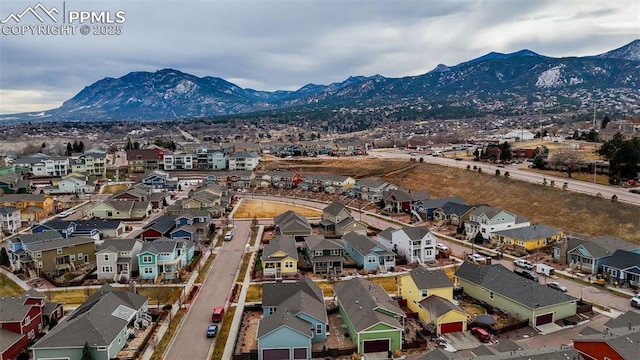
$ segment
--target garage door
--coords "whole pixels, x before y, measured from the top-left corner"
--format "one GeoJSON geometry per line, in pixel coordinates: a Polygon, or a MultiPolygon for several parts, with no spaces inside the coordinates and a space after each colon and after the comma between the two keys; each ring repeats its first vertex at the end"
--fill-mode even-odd
{"type": "Polygon", "coordinates": [[[537,326],[547,324],[552,322],[553,320],[553,313],[549,313],[547,314],[541,315],[536,317],[535,325],[537,326]]]}
{"type": "Polygon", "coordinates": [[[364,341],[364,353],[379,352],[388,352],[390,349],[390,340],[388,339],[382,339],[384,340],[380,340],[364,341]]]}
{"type": "Polygon", "coordinates": [[[454,322],[452,323],[447,323],[441,324],[441,334],[449,333],[454,332],[459,332],[463,330],[463,322],[454,322]]]}
{"type": "Polygon", "coordinates": [[[288,348],[286,349],[263,349],[263,360],[288,360],[290,357],[290,349],[288,348]]]}

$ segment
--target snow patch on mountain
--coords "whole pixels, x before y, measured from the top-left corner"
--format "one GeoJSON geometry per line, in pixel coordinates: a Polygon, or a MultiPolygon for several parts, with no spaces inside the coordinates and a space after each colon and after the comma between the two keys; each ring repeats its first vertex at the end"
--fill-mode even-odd
{"type": "Polygon", "coordinates": [[[565,83],[562,77],[562,71],[565,65],[560,65],[549,69],[541,73],[538,77],[536,83],[536,87],[543,88],[549,88],[558,87],[564,85],[565,83]]]}

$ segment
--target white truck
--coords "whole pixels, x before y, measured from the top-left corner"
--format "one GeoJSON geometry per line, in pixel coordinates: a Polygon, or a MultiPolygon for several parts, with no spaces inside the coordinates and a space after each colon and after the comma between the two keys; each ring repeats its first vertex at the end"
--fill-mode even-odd
{"type": "Polygon", "coordinates": [[[544,264],[536,264],[536,271],[538,274],[542,274],[548,277],[554,275],[555,271],[555,269],[551,266],[544,264]]]}
{"type": "Polygon", "coordinates": [[[534,266],[532,263],[527,260],[523,259],[517,259],[514,261],[514,265],[528,270],[533,270],[534,266]]]}

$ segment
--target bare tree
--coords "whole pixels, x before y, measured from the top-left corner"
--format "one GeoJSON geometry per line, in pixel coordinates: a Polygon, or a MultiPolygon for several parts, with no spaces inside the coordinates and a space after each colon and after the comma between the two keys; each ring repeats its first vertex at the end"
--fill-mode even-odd
{"type": "Polygon", "coordinates": [[[148,296],[156,300],[158,309],[160,308],[160,304],[168,302],[174,290],[174,287],[162,286],[157,286],[155,287],[148,288],[148,296]]]}
{"type": "Polygon", "coordinates": [[[568,151],[560,153],[554,154],[551,159],[551,163],[557,167],[561,165],[567,173],[569,178],[571,178],[571,174],[579,169],[582,159],[579,154],[575,151],[568,151]]]}

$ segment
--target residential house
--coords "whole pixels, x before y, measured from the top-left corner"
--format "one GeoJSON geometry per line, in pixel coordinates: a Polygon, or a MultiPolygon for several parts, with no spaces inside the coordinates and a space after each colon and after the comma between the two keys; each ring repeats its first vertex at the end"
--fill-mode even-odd
{"type": "MultiPolygon", "coordinates": [[[[567,359],[577,360],[581,359],[578,352],[571,348],[566,346],[555,347],[547,346],[540,348],[530,348],[525,344],[511,340],[501,340],[499,344],[489,344],[470,349],[474,354],[473,360],[569,360],[567,359]]],[[[436,348],[417,359],[420,360],[463,360],[462,356],[456,355],[441,348],[436,348]]]]}
{"type": "Polygon", "coordinates": [[[323,209],[322,219],[320,223],[320,228],[324,233],[341,236],[345,233],[353,231],[366,236],[368,227],[363,223],[356,220],[352,217],[350,211],[341,203],[334,201],[323,209]]]}
{"type": "Polygon", "coordinates": [[[408,274],[401,276],[400,281],[400,293],[403,299],[407,300],[407,307],[414,312],[418,314],[420,320],[427,324],[433,324],[437,333],[440,334],[463,331],[467,330],[467,313],[462,309],[453,303],[453,283],[442,270],[429,270],[422,267],[418,267],[411,270],[408,274]]]}
{"type": "Polygon", "coordinates": [[[199,224],[207,226],[211,223],[211,216],[209,212],[205,210],[188,210],[190,211],[185,211],[180,214],[176,216],[175,221],[177,227],[184,225],[190,225],[203,226],[199,224]]]}
{"type": "Polygon", "coordinates": [[[2,206],[4,207],[0,207],[0,223],[1,229],[4,235],[9,235],[14,233],[18,231],[22,227],[20,210],[14,207],[6,207],[2,206]]]}
{"type": "Polygon", "coordinates": [[[194,244],[180,240],[174,240],[166,238],[160,238],[150,242],[145,242],[141,250],[137,255],[140,277],[146,280],[152,280],[156,281],[163,280],[171,280],[179,278],[180,272],[192,259],[194,255],[194,244]]]}
{"type": "Polygon", "coordinates": [[[386,352],[400,350],[402,346],[402,340],[404,329],[404,313],[396,301],[392,299],[380,285],[361,278],[354,278],[334,286],[334,291],[340,314],[354,344],[357,348],[357,353],[386,352]]]}
{"type": "Polygon", "coordinates": [[[530,226],[531,224],[527,218],[521,215],[512,213],[508,211],[482,205],[478,207],[469,214],[469,218],[465,223],[465,232],[467,239],[473,239],[479,232],[485,240],[490,240],[494,232],[530,226]]]}
{"type": "Polygon", "coordinates": [[[224,152],[206,148],[207,147],[196,148],[194,153],[197,163],[197,168],[202,169],[223,170],[227,168],[227,160],[226,156],[224,152]]]}
{"type": "Polygon", "coordinates": [[[501,309],[519,320],[528,320],[530,325],[535,327],[557,321],[575,315],[577,308],[577,299],[564,293],[518,275],[500,264],[478,266],[465,261],[455,273],[456,281],[459,286],[463,288],[465,293],[475,299],[483,301],[493,307],[501,309]]]}
{"type": "Polygon", "coordinates": [[[420,199],[413,202],[412,206],[412,210],[418,213],[418,215],[414,214],[418,219],[420,221],[433,220],[434,216],[435,210],[443,206],[444,204],[448,203],[467,204],[462,198],[458,197],[444,197],[446,198],[432,199],[428,198],[424,199],[420,199]]]}
{"type": "Polygon", "coordinates": [[[142,249],[143,243],[136,239],[105,239],[101,244],[97,246],[96,257],[97,269],[96,271],[98,279],[106,279],[116,281],[128,281],[138,274],[138,268],[137,255],[142,249]]]}
{"type": "Polygon", "coordinates": [[[500,247],[513,250],[516,249],[522,251],[533,251],[551,246],[563,237],[563,232],[551,226],[540,224],[518,228],[493,232],[490,240],[500,247]]]}
{"type": "Polygon", "coordinates": [[[304,238],[305,244],[305,249],[304,249],[306,258],[312,267],[314,274],[327,274],[336,275],[342,272],[345,260],[343,245],[339,240],[331,239],[327,239],[322,236],[310,236],[304,238]]]}
{"type": "Polygon", "coordinates": [[[603,272],[610,274],[610,281],[619,283],[620,284],[627,283],[636,287],[640,286],[640,252],[634,252],[622,250],[616,250],[612,255],[605,260],[602,265],[603,272]]]}
{"type": "Polygon", "coordinates": [[[458,227],[462,226],[464,222],[468,220],[470,214],[477,206],[468,205],[454,202],[446,202],[441,206],[433,211],[433,218],[439,226],[444,225],[454,225],[458,227]]]}
{"type": "Polygon", "coordinates": [[[164,189],[172,191],[177,190],[178,186],[178,180],[171,178],[169,174],[163,171],[159,170],[148,171],[139,178],[140,183],[150,188],[155,189],[164,189]]]}
{"type": "Polygon", "coordinates": [[[82,359],[85,345],[88,344],[91,357],[96,360],[105,360],[117,358],[120,351],[127,346],[130,338],[134,333],[134,327],[144,326],[149,324],[150,317],[146,314],[148,307],[148,298],[132,292],[117,290],[107,284],[91,296],[79,307],[65,318],[31,347],[33,354],[32,359],[36,360],[55,359],[82,359]]]}
{"type": "Polygon", "coordinates": [[[171,232],[176,226],[176,217],[169,215],[162,215],[148,223],[143,227],[142,232],[140,236],[142,240],[147,241],[151,241],[159,238],[166,237],[168,238],[170,236],[171,232]]]}
{"type": "Polygon", "coordinates": [[[95,243],[94,239],[87,237],[70,237],[50,240],[37,243],[23,244],[23,248],[33,261],[33,265],[37,270],[38,275],[44,273],[57,275],[71,271],[73,271],[80,266],[91,263],[95,263],[95,243]]]}
{"type": "Polygon", "coordinates": [[[611,236],[602,236],[591,239],[563,238],[554,245],[553,254],[554,260],[558,261],[563,264],[569,265],[571,269],[575,269],[583,272],[595,274],[601,272],[604,261],[618,249],[634,252],[640,252],[639,246],[611,236]]]}
{"type": "Polygon", "coordinates": [[[104,176],[106,173],[106,153],[103,152],[91,151],[78,156],[72,156],[70,160],[71,167],[71,171],[74,172],[83,173],[89,175],[104,176]]]}
{"type": "Polygon", "coordinates": [[[346,190],[354,188],[355,179],[349,176],[345,176],[328,174],[309,174],[304,179],[304,184],[300,183],[298,187],[303,190],[318,192],[324,192],[332,194],[343,194],[346,190]]]}
{"type": "MultiPolygon", "coordinates": [[[[49,330],[59,323],[59,321],[63,318],[64,314],[64,308],[63,303],[59,303],[49,302],[45,301],[45,304],[42,312],[43,320],[43,327],[49,327],[49,330]]],[[[42,296],[38,293],[37,295],[42,296]]]]}
{"type": "Polygon", "coordinates": [[[222,199],[219,195],[216,195],[204,190],[201,190],[190,195],[189,198],[182,200],[182,209],[189,210],[200,210],[211,209],[216,207],[220,207],[222,199]]]}
{"type": "Polygon", "coordinates": [[[32,232],[35,233],[46,231],[58,231],[63,237],[78,236],[86,236],[94,238],[96,240],[103,238],[114,238],[118,237],[126,231],[126,225],[123,221],[117,220],[73,220],[71,221],[59,219],[54,219],[48,222],[32,227],[32,232]]]}
{"type": "Polygon", "coordinates": [[[216,183],[225,187],[229,189],[251,189],[255,187],[255,174],[253,171],[245,170],[233,170],[235,171],[219,172],[215,172],[211,174],[207,175],[207,183],[210,184],[216,183]]]}
{"type": "Polygon", "coordinates": [[[30,276],[33,278],[37,278],[36,268],[33,260],[27,250],[31,245],[49,241],[57,240],[63,238],[59,232],[55,231],[47,231],[43,232],[30,234],[18,234],[8,240],[8,251],[12,265],[15,270],[22,270],[30,272],[30,276]]]}
{"type": "Polygon", "coordinates": [[[573,346],[580,355],[580,359],[599,360],[634,360],[638,358],[638,345],[640,342],[640,326],[629,326],[608,330],[603,333],[588,335],[573,339],[573,346]]]}
{"type": "Polygon", "coordinates": [[[164,170],[168,171],[177,170],[190,170],[194,169],[194,164],[197,159],[195,154],[187,153],[176,152],[172,153],[167,151],[164,156],[163,162],[164,166],[163,165],[164,170]]]}
{"type": "Polygon", "coordinates": [[[60,177],[69,173],[71,170],[70,162],[68,157],[60,156],[46,156],[41,158],[40,162],[36,164],[32,167],[32,172],[34,177],[60,177]]]}
{"type": "Polygon", "coordinates": [[[394,250],[397,254],[406,258],[408,263],[417,262],[421,264],[435,260],[437,252],[435,247],[436,245],[436,236],[430,231],[428,227],[405,227],[398,229],[389,228],[384,231],[379,233],[377,238],[379,242],[388,248],[394,250]]]}
{"type": "Polygon", "coordinates": [[[412,209],[413,204],[418,201],[423,201],[429,199],[430,195],[425,192],[416,192],[412,193],[399,189],[391,189],[384,192],[383,196],[384,208],[386,210],[395,213],[409,213],[412,209]]]}
{"type": "Polygon", "coordinates": [[[0,188],[3,194],[21,194],[30,193],[32,190],[32,182],[28,179],[24,179],[23,175],[19,174],[7,174],[3,175],[0,175],[0,188]]]}
{"type": "Polygon", "coordinates": [[[183,225],[176,228],[171,231],[169,237],[172,239],[179,239],[187,241],[196,241],[198,238],[198,234],[201,234],[196,226],[192,225],[183,225]]]}
{"type": "Polygon", "coordinates": [[[260,180],[260,184],[257,184],[261,187],[269,188],[270,187],[282,189],[289,189],[296,188],[299,183],[303,182],[303,178],[301,174],[297,172],[281,171],[269,171],[261,175],[260,180]]]}
{"type": "Polygon", "coordinates": [[[152,149],[131,149],[126,151],[128,164],[128,169],[129,173],[142,172],[159,169],[163,161],[165,150],[158,148],[154,148],[152,149]]]}
{"type": "Polygon", "coordinates": [[[258,344],[258,359],[310,359],[312,355],[312,343],[325,341],[327,337],[329,328],[326,308],[322,290],[308,276],[294,283],[286,282],[264,283],[262,294],[263,317],[259,322],[257,334],[258,344]]]}
{"type": "Polygon", "coordinates": [[[285,235],[281,235],[270,240],[268,244],[264,245],[262,253],[263,275],[266,277],[275,277],[276,279],[289,278],[297,276],[297,271],[298,255],[294,237],[285,235]]]}
{"type": "Polygon", "coordinates": [[[16,359],[20,353],[26,351],[29,344],[34,341],[42,333],[43,327],[42,311],[45,305],[45,297],[34,290],[31,290],[18,297],[0,297],[0,359],[16,359]]]}
{"type": "Polygon", "coordinates": [[[111,220],[140,220],[145,218],[150,215],[152,211],[152,207],[151,203],[138,201],[114,200],[106,200],[95,205],[88,210],[88,215],[98,219],[111,220]]]}
{"type": "Polygon", "coordinates": [[[0,206],[7,207],[14,207],[20,210],[21,220],[24,223],[29,223],[38,222],[53,213],[54,200],[51,196],[43,194],[5,194],[0,196],[0,206]]]}
{"type": "Polygon", "coordinates": [[[241,152],[236,152],[228,157],[228,169],[231,171],[242,171],[246,170],[248,171],[252,171],[259,165],[260,161],[260,157],[256,153],[240,151],[241,152]]]}
{"type": "Polygon", "coordinates": [[[273,218],[274,220],[274,224],[278,234],[291,236],[303,240],[304,236],[312,236],[312,229],[306,217],[291,210],[289,210],[273,218]]]}
{"type": "Polygon", "coordinates": [[[123,190],[115,194],[110,197],[111,200],[122,201],[137,201],[142,202],[147,201],[151,193],[149,188],[136,186],[137,187],[132,187],[128,189],[123,190]]]}
{"type": "Polygon", "coordinates": [[[171,198],[171,195],[166,192],[162,191],[163,192],[155,192],[150,195],[148,199],[148,200],[152,207],[152,209],[162,209],[167,206],[171,198]]]}
{"type": "Polygon", "coordinates": [[[371,179],[361,179],[356,181],[354,185],[354,189],[358,197],[363,200],[368,201],[374,203],[378,203],[383,201],[385,191],[398,190],[398,187],[394,184],[389,183],[384,181],[371,179]]]}
{"type": "Polygon", "coordinates": [[[375,271],[380,270],[385,271],[394,269],[396,262],[396,254],[391,251],[378,242],[366,236],[353,232],[349,232],[342,236],[343,245],[346,253],[356,261],[357,265],[362,267],[367,271],[375,271]]]}
{"type": "Polygon", "coordinates": [[[64,176],[57,183],[57,187],[53,187],[45,190],[45,192],[52,194],[56,193],[59,194],[91,194],[96,191],[97,179],[96,175],[87,175],[79,173],[71,173],[64,176]]]}
{"type": "Polygon", "coordinates": [[[328,155],[335,156],[346,156],[367,155],[366,145],[359,143],[333,143],[330,150],[328,155]]]}

